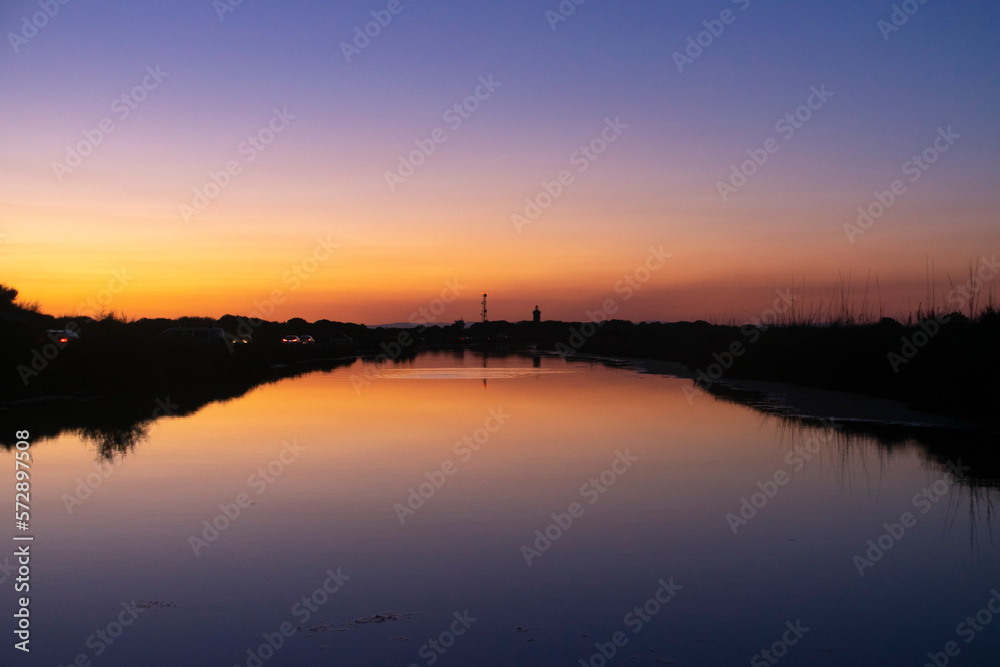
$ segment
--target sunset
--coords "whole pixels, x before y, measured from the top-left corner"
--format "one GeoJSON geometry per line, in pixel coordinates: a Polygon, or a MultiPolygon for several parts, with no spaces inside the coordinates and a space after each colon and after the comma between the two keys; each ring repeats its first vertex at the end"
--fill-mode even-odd
{"type": "Polygon", "coordinates": [[[996,448],[1000,326],[1000,5],[979,0],[627,2],[553,0],[470,3],[417,0],[175,0],[13,0],[0,4],[0,113],[6,121],[0,160],[0,453],[12,471],[1,492],[15,507],[12,549],[0,556],[6,635],[3,665],[614,665],[986,665],[1000,650],[1000,609],[997,546],[990,538],[1000,473],[996,448]],[[35,577],[16,579],[18,559],[35,577]]]}
{"type": "Polygon", "coordinates": [[[996,175],[998,91],[997,11],[981,3],[924,4],[896,31],[881,32],[877,22],[891,21],[892,7],[860,2],[827,7],[741,2],[669,7],[562,3],[574,9],[562,22],[545,16],[558,8],[522,2],[487,8],[398,2],[399,13],[361,3],[279,5],[198,1],[167,5],[53,5],[58,13],[33,30],[32,3],[7,3],[1,15],[13,46],[1,62],[9,130],[2,165],[4,279],[52,312],[72,314],[120,269],[135,277],[108,307],[134,317],[240,314],[281,283],[282,275],[310,255],[318,237],[339,245],[282,306],[280,316],[370,323],[398,321],[454,278],[470,288],[442,319],[474,316],[478,292],[493,291],[497,318],[523,320],[537,301],[555,319],[578,320],[642,262],[648,246],[664,246],[674,257],[623,312],[631,321],[726,318],[762,308],[775,290],[803,282],[819,296],[849,273],[859,285],[877,273],[887,311],[902,316],[927,299],[926,260],[934,261],[941,294],[980,257],[994,254],[998,242],[996,175]],[[861,236],[847,231],[884,191],[896,200],[861,236]],[[905,184],[905,194],[890,195],[895,180],[905,184]]]}

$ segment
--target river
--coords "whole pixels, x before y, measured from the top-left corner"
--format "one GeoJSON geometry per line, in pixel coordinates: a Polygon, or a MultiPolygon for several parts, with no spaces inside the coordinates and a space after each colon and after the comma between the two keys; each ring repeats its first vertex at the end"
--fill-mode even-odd
{"type": "MultiPolygon", "coordinates": [[[[468,351],[423,353],[411,362],[375,367],[361,363],[260,386],[237,399],[209,404],[191,415],[157,419],[134,447],[103,458],[92,434],[71,431],[32,444],[31,653],[15,651],[8,631],[3,664],[72,665],[659,665],[850,665],[997,664],[1000,637],[1000,550],[990,534],[995,483],[970,479],[960,456],[950,462],[929,454],[917,431],[889,444],[831,423],[799,423],[709,395],[690,396],[691,380],[638,372],[632,367],[541,356],[488,356],[468,351]]],[[[11,546],[2,570],[5,612],[10,626],[16,562],[11,546]]],[[[6,470],[14,470],[14,452],[3,452],[6,470]]]]}

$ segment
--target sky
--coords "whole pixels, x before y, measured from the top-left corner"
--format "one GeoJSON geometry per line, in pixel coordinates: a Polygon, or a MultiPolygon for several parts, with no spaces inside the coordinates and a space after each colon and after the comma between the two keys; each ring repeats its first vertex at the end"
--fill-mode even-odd
{"type": "Polygon", "coordinates": [[[9,1],[0,4],[0,118],[0,281],[50,313],[74,315],[102,308],[134,317],[234,314],[376,323],[403,321],[430,307],[436,321],[477,320],[482,292],[488,292],[490,319],[526,320],[537,303],[544,319],[583,320],[602,308],[622,319],[744,321],[763,311],[791,287],[818,305],[849,283],[859,302],[866,287],[890,315],[902,316],[968,280],[969,267],[994,258],[1000,242],[1000,5],[983,0],[825,1],[732,0],[652,2],[581,0],[481,3],[417,0],[319,0],[9,1]]]}

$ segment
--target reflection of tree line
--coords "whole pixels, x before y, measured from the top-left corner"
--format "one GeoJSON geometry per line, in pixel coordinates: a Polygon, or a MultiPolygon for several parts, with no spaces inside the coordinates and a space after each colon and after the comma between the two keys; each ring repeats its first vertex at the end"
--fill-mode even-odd
{"type": "MultiPolygon", "coordinates": [[[[837,422],[833,430],[827,420],[788,415],[753,392],[725,390],[721,386],[712,392],[717,399],[753,408],[777,423],[780,439],[801,443],[821,429],[825,433],[819,458],[835,464],[841,487],[848,487],[858,473],[864,474],[868,485],[872,480],[871,457],[875,456],[879,478],[895,453],[916,449],[929,470],[954,476],[953,492],[948,495],[954,515],[965,498],[967,502],[973,543],[978,523],[983,522],[991,534],[994,502],[1000,500],[1000,460],[995,456],[996,436],[986,431],[918,427],[870,422],[837,422]],[[961,464],[964,472],[956,475],[952,464],[961,464]]],[[[27,401],[11,404],[0,410],[0,445],[9,451],[15,444],[11,437],[16,430],[28,429],[34,442],[72,432],[94,445],[101,458],[110,461],[131,452],[149,436],[159,418],[192,414],[211,402],[234,400],[255,388],[315,370],[327,371],[354,363],[355,357],[263,369],[251,375],[200,375],[187,381],[139,389],[132,383],[119,395],[27,401]]],[[[467,353],[463,348],[450,351],[460,361],[467,353]]],[[[540,367],[540,357],[533,357],[533,367],[540,367]]],[[[482,355],[483,367],[487,367],[488,353],[482,355]]],[[[412,363],[412,358],[395,363],[412,363]]]]}
{"type": "Polygon", "coordinates": [[[819,460],[833,465],[841,488],[846,491],[860,474],[864,476],[866,486],[879,483],[893,455],[916,450],[930,474],[926,490],[914,489],[914,496],[929,491],[917,501],[921,507],[947,501],[949,505],[949,524],[955,520],[963,507],[967,507],[970,530],[970,546],[976,546],[979,527],[984,526],[991,540],[995,507],[1000,506],[1000,462],[995,455],[996,435],[984,430],[922,427],[854,421],[834,421],[788,415],[753,392],[713,391],[719,400],[750,407],[762,413],[765,421],[774,421],[781,442],[793,450],[822,430],[823,445],[815,455],[819,460]],[[936,480],[947,480],[947,492],[939,496],[930,490],[936,480]]]}
{"type": "Polygon", "coordinates": [[[147,439],[159,419],[172,416],[185,416],[196,412],[209,403],[235,399],[257,387],[315,370],[327,371],[353,363],[355,358],[306,363],[269,369],[235,377],[220,375],[212,377],[199,376],[188,383],[174,382],[156,387],[138,388],[133,385],[119,395],[49,398],[10,404],[0,411],[0,444],[9,451],[16,442],[11,438],[15,430],[28,429],[33,442],[56,437],[65,433],[73,433],[93,444],[102,459],[110,461],[134,451],[136,446],[147,439]]]}

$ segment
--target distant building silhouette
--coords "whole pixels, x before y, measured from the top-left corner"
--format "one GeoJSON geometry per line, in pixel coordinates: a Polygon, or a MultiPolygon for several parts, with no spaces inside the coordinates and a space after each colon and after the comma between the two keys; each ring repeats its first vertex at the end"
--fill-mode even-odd
{"type": "Polygon", "coordinates": [[[533,312],[533,322],[536,323],[540,323],[541,312],[537,304],[533,312]]]}

